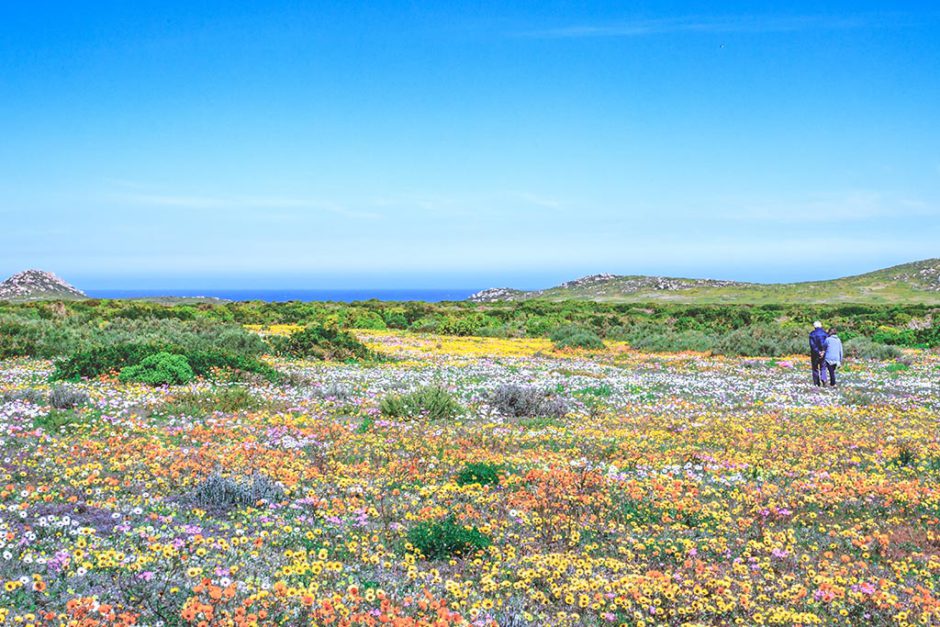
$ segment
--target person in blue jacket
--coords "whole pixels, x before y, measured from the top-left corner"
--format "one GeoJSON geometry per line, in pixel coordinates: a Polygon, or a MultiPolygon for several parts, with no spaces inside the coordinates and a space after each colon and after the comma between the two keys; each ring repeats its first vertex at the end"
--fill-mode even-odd
{"type": "Polygon", "coordinates": [[[813,381],[815,386],[820,386],[822,379],[826,376],[823,374],[825,367],[825,357],[827,346],[828,335],[822,327],[821,321],[815,321],[813,330],[809,335],[809,341],[813,381]]]}

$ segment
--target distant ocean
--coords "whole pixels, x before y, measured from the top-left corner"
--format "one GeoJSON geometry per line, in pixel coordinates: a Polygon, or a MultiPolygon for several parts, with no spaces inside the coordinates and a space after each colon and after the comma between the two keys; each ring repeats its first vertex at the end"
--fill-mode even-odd
{"type": "Polygon", "coordinates": [[[274,289],[152,289],[126,290],[116,289],[86,290],[87,295],[93,298],[121,299],[128,298],[179,297],[212,297],[234,301],[249,301],[253,300],[271,302],[298,301],[323,301],[346,302],[362,301],[374,299],[384,301],[415,301],[434,302],[463,300],[479,290],[454,288],[450,289],[280,289],[274,289]]]}

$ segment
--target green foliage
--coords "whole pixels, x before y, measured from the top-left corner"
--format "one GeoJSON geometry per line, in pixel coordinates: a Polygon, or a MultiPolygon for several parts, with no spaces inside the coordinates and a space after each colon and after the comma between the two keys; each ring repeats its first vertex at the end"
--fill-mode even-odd
{"type": "Polygon", "coordinates": [[[481,485],[496,485],[500,483],[500,476],[502,472],[502,466],[496,464],[481,462],[473,462],[465,465],[457,475],[456,480],[458,485],[478,484],[481,485]]]}
{"type": "Polygon", "coordinates": [[[474,527],[466,527],[457,523],[455,517],[452,515],[442,520],[430,522],[421,522],[412,527],[407,534],[408,542],[427,560],[437,560],[458,557],[470,556],[481,550],[485,549],[492,544],[492,539],[474,527]]]}
{"type": "Polygon", "coordinates": [[[110,373],[116,373],[126,367],[138,364],[147,357],[165,350],[164,346],[135,343],[127,343],[107,346],[94,347],[87,350],[77,352],[68,358],[56,361],[53,379],[58,380],[76,380],[84,378],[91,378],[110,373]]]}
{"type": "Polygon", "coordinates": [[[58,433],[70,427],[83,423],[84,421],[81,415],[73,409],[54,409],[47,414],[38,416],[33,419],[33,423],[34,427],[42,429],[49,433],[58,433]]]}
{"type": "Polygon", "coordinates": [[[463,409],[451,393],[443,387],[436,385],[429,385],[405,394],[391,394],[383,398],[380,403],[381,412],[384,416],[396,418],[425,418],[431,420],[444,420],[454,418],[462,413],[463,409]]]}
{"type": "Polygon", "coordinates": [[[876,343],[864,337],[859,337],[848,340],[844,343],[844,352],[846,356],[858,359],[866,359],[882,361],[892,359],[896,359],[902,355],[901,350],[894,346],[890,346],[876,343]]]}
{"type": "Polygon", "coordinates": [[[137,382],[152,385],[176,385],[190,382],[195,376],[191,367],[185,356],[161,352],[146,357],[138,364],[124,367],[120,372],[119,380],[123,382],[137,382]]]}
{"type": "Polygon", "coordinates": [[[104,374],[122,372],[126,367],[139,365],[148,357],[162,353],[168,353],[183,356],[195,376],[211,377],[216,371],[244,372],[257,374],[270,380],[275,380],[278,375],[274,369],[253,357],[229,354],[208,350],[194,350],[179,346],[156,344],[128,343],[95,347],[56,361],[53,380],[78,380],[84,378],[93,378],[104,374]]]}
{"type": "Polygon", "coordinates": [[[408,320],[402,312],[392,311],[386,311],[384,314],[384,318],[387,328],[396,329],[404,329],[408,327],[408,320]]]}
{"type": "Polygon", "coordinates": [[[605,348],[603,342],[597,334],[592,330],[588,328],[576,325],[566,325],[551,332],[550,337],[556,348],[580,348],[596,350],[605,348]]]}
{"type": "Polygon", "coordinates": [[[378,312],[368,311],[358,313],[349,326],[352,328],[361,329],[383,330],[387,328],[386,322],[378,312]]]}
{"type": "Polygon", "coordinates": [[[262,399],[255,397],[244,386],[232,386],[230,387],[220,387],[207,391],[196,391],[188,390],[175,395],[171,401],[162,407],[162,412],[171,415],[199,416],[216,412],[233,413],[238,411],[259,409],[265,405],[262,399]]]}
{"type": "Polygon", "coordinates": [[[286,338],[278,338],[273,340],[276,351],[279,355],[300,358],[314,358],[324,360],[342,361],[367,359],[373,356],[367,347],[350,334],[333,327],[314,325],[292,334],[286,338]]]}

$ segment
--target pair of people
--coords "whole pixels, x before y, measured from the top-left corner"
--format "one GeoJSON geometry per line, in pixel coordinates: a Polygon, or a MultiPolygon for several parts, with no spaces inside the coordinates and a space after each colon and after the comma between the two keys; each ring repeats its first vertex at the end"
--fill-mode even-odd
{"type": "Polygon", "coordinates": [[[843,359],[843,349],[841,340],[838,336],[835,328],[831,328],[827,333],[820,321],[815,321],[813,330],[809,335],[809,339],[814,385],[818,386],[825,385],[827,370],[829,385],[836,386],[836,371],[843,359]]]}

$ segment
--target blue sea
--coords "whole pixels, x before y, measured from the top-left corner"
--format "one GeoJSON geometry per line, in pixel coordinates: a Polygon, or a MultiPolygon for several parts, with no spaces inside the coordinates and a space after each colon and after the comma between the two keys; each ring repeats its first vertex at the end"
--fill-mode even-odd
{"type": "Polygon", "coordinates": [[[271,302],[302,301],[306,302],[317,301],[347,302],[362,301],[374,299],[382,301],[412,301],[435,302],[464,300],[479,289],[451,289],[163,289],[114,289],[86,290],[88,297],[114,299],[168,297],[212,297],[234,301],[262,301],[271,302]]]}

